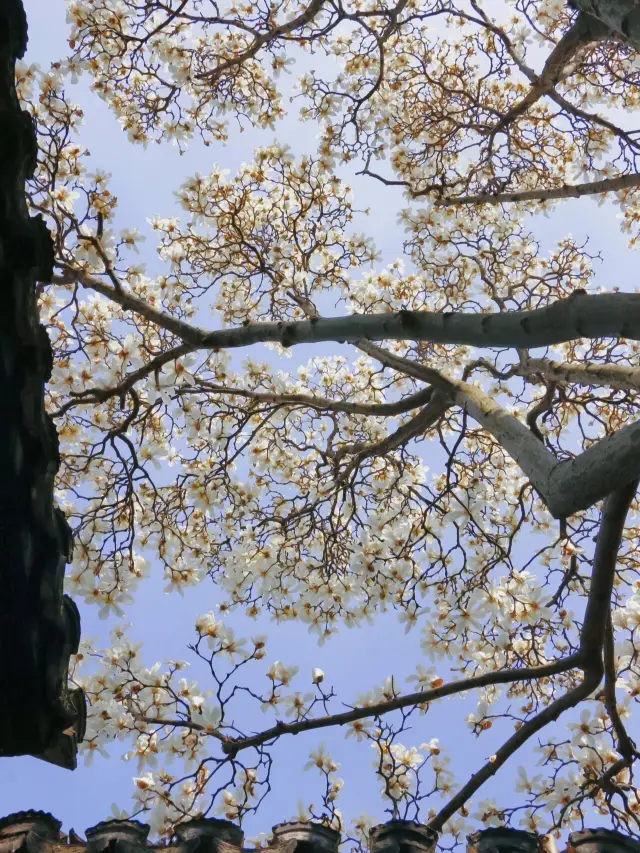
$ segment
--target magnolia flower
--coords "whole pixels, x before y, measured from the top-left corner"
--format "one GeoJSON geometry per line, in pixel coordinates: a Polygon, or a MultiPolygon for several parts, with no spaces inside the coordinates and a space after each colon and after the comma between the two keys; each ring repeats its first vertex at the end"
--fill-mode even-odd
{"type": "Polygon", "coordinates": [[[287,708],[287,713],[295,716],[299,718],[303,716],[308,710],[315,697],[312,693],[306,693],[302,694],[297,692],[292,695],[285,698],[284,703],[287,708]]]}
{"type": "Polygon", "coordinates": [[[155,784],[154,776],[152,772],[148,772],[139,777],[134,777],[133,781],[139,790],[144,791],[154,788],[155,784]]]}
{"type": "Polygon", "coordinates": [[[116,803],[112,803],[110,811],[112,815],[115,820],[126,820],[130,818],[130,812],[128,811],[119,809],[116,803]]]}
{"type": "Polygon", "coordinates": [[[213,734],[218,730],[220,725],[221,715],[219,708],[212,707],[193,712],[192,711],[191,717],[192,721],[197,724],[203,726],[203,731],[207,734],[213,734]]]}
{"type": "Polygon", "coordinates": [[[171,387],[177,384],[192,384],[195,380],[194,374],[189,369],[196,364],[196,358],[192,354],[188,354],[163,366],[159,384],[160,387],[171,387]]]}
{"type": "Polygon", "coordinates": [[[125,229],[120,230],[120,239],[123,243],[134,251],[139,254],[139,250],[138,243],[145,241],[146,237],[140,233],[140,232],[137,228],[131,229],[125,229]]]}
{"type": "Polygon", "coordinates": [[[416,668],[416,674],[407,677],[406,682],[416,682],[416,686],[422,689],[430,688],[434,689],[442,685],[444,682],[442,678],[436,675],[436,670],[432,667],[425,668],[422,664],[418,664],[416,668]]]}
{"type": "Polygon", "coordinates": [[[318,685],[324,680],[325,674],[322,669],[316,668],[312,668],[312,684],[318,685]]]}
{"type": "Polygon", "coordinates": [[[537,775],[532,778],[529,778],[524,767],[520,766],[517,771],[518,775],[515,785],[515,790],[518,792],[525,792],[530,793],[537,789],[541,781],[541,776],[537,775]]]}
{"type": "Polygon", "coordinates": [[[592,730],[591,711],[587,708],[581,712],[580,723],[569,723],[569,727],[574,733],[571,739],[571,744],[582,746],[596,746],[596,739],[592,730]]]}
{"type": "Polygon", "coordinates": [[[325,744],[321,743],[315,750],[311,750],[309,754],[310,758],[303,769],[307,770],[315,767],[319,769],[330,773],[335,772],[339,769],[340,765],[335,762],[327,752],[325,744]]]}
{"type": "Polygon", "coordinates": [[[476,515],[486,508],[490,508],[490,504],[487,497],[485,484],[478,480],[474,480],[466,492],[463,492],[456,502],[454,502],[453,507],[443,518],[443,523],[447,524],[453,521],[466,521],[469,516],[476,515]]]}
{"type": "Polygon", "coordinates": [[[113,341],[109,343],[109,348],[114,355],[121,361],[121,366],[123,369],[129,366],[136,368],[141,367],[143,362],[138,354],[140,350],[140,341],[135,338],[133,334],[127,334],[123,341],[113,341]]]}
{"type": "Polygon", "coordinates": [[[280,683],[284,686],[287,686],[298,670],[297,666],[288,667],[284,666],[280,661],[275,661],[269,668],[266,675],[271,681],[280,683]]]}
{"type": "Polygon", "coordinates": [[[436,756],[440,754],[440,743],[438,738],[433,738],[428,742],[426,742],[419,745],[418,749],[423,751],[427,751],[436,756]]]}
{"type": "Polygon", "coordinates": [[[96,737],[90,741],[84,743],[80,745],[80,749],[84,754],[84,762],[85,766],[92,766],[94,756],[97,751],[103,758],[109,758],[108,754],[102,747],[96,737]]]}
{"type": "Polygon", "coordinates": [[[71,212],[73,209],[73,203],[79,196],[79,192],[71,190],[63,185],[53,191],[52,198],[55,203],[64,210],[71,212]]]}
{"type": "Polygon", "coordinates": [[[224,790],[222,793],[222,799],[217,811],[218,814],[222,814],[229,820],[237,819],[240,809],[238,801],[234,793],[228,790],[224,790]]]}
{"type": "Polygon", "coordinates": [[[100,591],[102,605],[98,613],[100,620],[106,620],[113,612],[120,618],[124,618],[124,612],[119,604],[131,604],[134,600],[131,594],[127,592],[119,590],[115,590],[111,592],[100,591]]]}
{"type": "Polygon", "coordinates": [[[348,730],[345,736],[347,739],[354,737],[359,742],[367,738],[368,734],[367,722],[363,720],[355,720],[349,724],[348,730]]]}

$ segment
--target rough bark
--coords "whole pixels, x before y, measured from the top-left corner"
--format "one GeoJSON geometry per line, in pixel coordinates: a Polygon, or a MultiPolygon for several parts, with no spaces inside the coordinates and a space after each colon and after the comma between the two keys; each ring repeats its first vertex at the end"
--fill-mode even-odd
{"type": "Polygon", "coordinates": [[[449,395],[451,402],[463,408],[476,422],[490,433],[510,455],[529,479],[544,501],[554,517],[563,518],[585,509],[604,498],[616,487],[621,487],[640,476],[640,423],[634,423],[597,442],[574,459],[559,461],[521,421],[494,401],[492,397],[476,386],[463,381],[445,378],[429,367],[397,356],[372,344],[359,343],[359,347],[387,366],[434,386],[443,394],[449,395]]]}
{"type": "Polygon", "coordinates": [[[435,313],[424,311],[405,311],[278,323],[254,323],[241,327],[205,333],[201,339],[201,345],[220,349],[242,347],[265,341],[277,342],[286,347],[300,344],[330,341],[345,342],[392,340],[408,340],[498,348],[509,347],[524,349],[543,347],[585,338],[607,337],[640,340],[640,294],[626,293],[586,294],[578,293],[536,310],[485,314],[435,313]]]}
{"type": "Polygon", "coordinates": [[[571,5],[584,13],[597,19],[621,38],[637,50],[640,50],[640,6],[636,0],[572,0],[571,5]]]}
{"type": "Polygon", "coordinates": [[[67,672],[70,654],[78,649],[80,625],[77,608],[62,591],[65,565],[70,556],[71,534],[63,514],[53,504],[53,483],[59,464],[57,433],[44,407],[44,387],[52,368],[52,351],[45,329],[39,323],[35,291],[36,281],[51,279],[54,247],[42,217],[30,218],[26,206],[24,183],[35,168],[37,147],[33,123],[29,115],[20,109],[14,83],[15,60],[24,54],[27,38],[26,16],[20,0],[4,0],[0,4],[0,393],[3,408],[0,418],[0,646],[0,756],[31,754],[65,767],[75,768],[77,741],[83,734],[85,705],[82,691],[67,691],[67,672]]]}
{"type": "Polygon", "coordinates": [[[620,487],[640,476],[640,422],[627,426],[608,437],[597,442],[574,459],[561,462],[552,470],[546,495],[549,508],[555,517],[564,517],[585,509],[602,499],[615,487],[620,487]]]}

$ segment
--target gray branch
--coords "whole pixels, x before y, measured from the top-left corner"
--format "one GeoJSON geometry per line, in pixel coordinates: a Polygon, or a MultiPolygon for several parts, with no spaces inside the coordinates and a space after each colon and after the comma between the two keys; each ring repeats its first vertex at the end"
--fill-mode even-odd
{"type": "Polygon", "coordinates": [[[584,338],[612,337],[640,340],[640,294],[624,293],[576,294],[537,310],[479,314],[457,312],[441,313],[422,311],[406,311],[305,320],[296,322],[251,323],[246,326],[206,333],[200,344],[215,349],[237,348],[264,342],[276,342],[286,347],[307,343],[405,340],[499,348],[506,347],[525,349],[549,346],[584,338]]]}
{"type": "Polygon", "coordinates": [[[476,387],[456,382],[455,401],[465,409],[473,419],[491,433],[524,472],[544,500],[551,514],[557,518],[563,518],[588,508],[605,497],[615,488],[619,488],[640,476],[640,423],[633,423],[602,439],[571,460],[559,461],[523,423],[500,407],[491,397],[476,387]]]}
{"type": "MultiPolygon", "coordinates": [[[[492,314],[435,313],[410,311],[331,318],[320,318],[288,323],[251,323],[245,326],[212,332],[199,329],[151,308],[136,297],[119,292],[106,284],[84,281],[85,286],[93,287],[123,306],[172,331],[186,342],[162,358],[163,363],[194,348],[218,349],[240,347],[271,341],[287,346],[325,341],[352,342],[390,366],[429,384],[447,394],[500,443],[530,480],[554,517],[566,517],[589,507],[606,496],[613,487],[619,487],[640,475],[640,424],[632,424],[598,442],[574,459],[560,462],[522,422],[501,407],[479,388],[458,380],[450,380],[433,369],[394,355],[368,342],[375,340],[418,340],[483,347],[518,347],[524,349],[545,346],[584,337],[621,337],[640,340],[640,294],[621,293],[592,295],[576,294],[538,310],[492,314]]],[[[126,379],[129,386],[133,385],[139,374],[150,372],[146,366],[126,379]]]]}
{"type": "Polygon", "coordinates": [[[286,347],[323,342],[356,343],[363,341],[408,340],[489,348],[508,347],[526,349],[549,346],[584,338],[612,337],[640,340],[640,293],[610,293],[590,295],[577,293],[536,310],[495,313],[481,313],[410,311],[353,315],[286,322],[259,322],[222,330],[208,331],[198,328],[150,306],[133,294],[119,292],[95,277],[83,276],[82,284],[103,294],[126,309],[138,314],[170,331],[195,348],[225,349],[245,347],[271,341],[286,347]]]}
{"type": "Polygon", "coordinates": [[[523,364],[516,366],[513,370],[514,375],[532,378],[538,376],[555,383],[568,383],[594,387],[606,387],[621,390],[629,390],[640,391],[640,368],[631,367],[627,365],[618,364],[555,362],[549,359],[539,359],[529,358],[523,364]]]}
{"type": "Polygon", "coordinates": [[[491,194],[479,194],[456,197],[446,197],[439,199],[434,199],[434,206],[448,206],[458,207],[467,205],[488,204],[494,205],[506,203],[529,201],[542,201],[569,198],[577,198],[585,196],[621,191],[632,188],[637,188],[640,184],[640,175],[636,173],[579,184],[564,184],[550,188],[540,188],[528,190],[520,190],[491,194]]]}

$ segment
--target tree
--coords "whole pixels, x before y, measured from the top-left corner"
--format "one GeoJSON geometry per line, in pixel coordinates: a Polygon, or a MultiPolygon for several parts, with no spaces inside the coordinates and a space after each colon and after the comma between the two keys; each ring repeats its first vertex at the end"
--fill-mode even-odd
{"type": "Polygon", "coordinates": [[[14,79],[15,59],[24,55],[27,39],[26,17],[20,0],[7,0],[0,8],[0,291],[3,297],[0,318],[0,383],[4,410],[0,425],[0,585],[3,591],[0,606],[0,682],[3,686],[0,708],[0,757],[30,754],[70,769],[76,766],[77,739],[82,739],[85,701],[81,690],[67,690],[70,652],[78,652],[80,629],[78,609],[72,599],[63,594],[63,580],[70,549],[70,530],[62,513],[53,504],[53,487],[59,464],[57,432],[45,409],[44,386],[53,366],[50,342],[38,316],[35,286],[37,279],[50,280],[53,268],[53,245],[41,214],[29,218],[23,184],[36,166],[37,145],[33,120],[19,106],[14,79]]]}
{"type": "MultiPolygon", "coordinates": [[[[488,4],[471,0],[383,3],[322,1],[216,5],[185,1],[77,0],[69,5],[71,55],[47,72],[20,65],[17,85],[39,128],[39,167],[29,188],[31,208],[44,214],[56,240],[55,276],[38,289],[56,360],[47,400],[61,436],[60,500],[74,528],[76,548],[67,587],[106,616],[121,614],[141,578],[161,564],[172,591],[211,579],[226,596],[221,612],[198,615],[193,652],[210,667],[212,691],[179,677],[184,661],[144,668],[138,648],[118,626],[109,650],[81,648],[71,677],[91,697],[85,752],[90,756],[114,736],[131,740],[142,771],[136,782],[137,809],[150,811],[153,830],[165,834],[185,816],[218,810],[234,820],[253,812],[267,796],[274,749],[291,735],[339,727],[372,746],[389,811],[460,838],[469,824],[506,822],[562,830],[595,811],[640,836],[640,803],[632,774],[638,751],[625,723],[640,693],[637,521],[640,294],[595,291],[588,244],[563,236],[547,259],[534,236],[535,215],[555,211],[565,198],[590,196],[617,202],[632,247],[639,241],[638,132],[626,124],[639,99],[640,76],[629,14],[616,2],[488,4]],[[87,73],[134,143],[226,140],[234,125],[275,128],[286,103],[278,73],[305,50],[325,60],[298,80],[301,118],[321,126],[319,150],[297,157],[279,142],[256,151],[254,160],[229,179],[219,167],[189,180],[178,191],[188,219],[152,218],[166,272],[152,279],[130,256],[142,236],[133,226],[115,233],[116,201],[105,172],[88,172],[77,130],[82,114],[64,92],[65,78],[87,73]],[[336,697],[322,671],[313,670],[311,693],[299,692],[290,665],[271,663],[268,692],[241,678],[267,656],[267,639],[239,640],[223,618],[229,610],[302,622],[324,640],[343,626],[357,626],[389,607],[423,635],[423,650],[439,669],[416,662],[411,695],[392,677],[362,697],[336,697]],[[471,692],[478,706],[467,718],[476,735],[499,728],[502,743],[467,780],[454,781],[441,740],[406,746],[407,730],[440,699],[471,692]],[[339,172],[350,161],[373,180],[404,187],[407,271],[399,260],[382,269],[373,243],[352,226],[362,219],[339,172]],[[515,803],[476,799],[511,756],[536,741],[544,770],[533,777],[522,768],[515,803]],[[349,344],[343,355],[313,357],[294,374],[274,359],[305,343],[349,344]],[[234,362],[232,350],[261,342],[271,344],[275,357],[234,362]],[[186,778],[151,769],[156,753],[185,759],[186,778]],[[251,712],[259,706],[277,720],[261,729],[251,712]],[[221,328],[203,328],[204,308],[217,311],[221,328]]],[[[313,815],[340,826],[338,764],[316,740],[310,759],[327,784],[313,815]]],[[[364,844],[366,819],[350,830],[364,844]]]]}

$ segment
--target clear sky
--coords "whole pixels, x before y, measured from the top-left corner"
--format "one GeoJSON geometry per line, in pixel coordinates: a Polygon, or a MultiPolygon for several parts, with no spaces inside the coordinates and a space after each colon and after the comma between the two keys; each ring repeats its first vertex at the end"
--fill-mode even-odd
{"type": "MultiPolygon", "coordinates": [[[[92,166],[113,174],[112,187],[119,199],[119,227],[137,227],[149,235],[145,217],[179,215],[173,192],[181,182],[197,171],[206,172],[214,160],[232,171],[251,156],[255,146],[273,141],[274,132],[233,134],[231,145],[205,147],[194,140],[182,158],[172,145],[131,146],[105,104],[88,90],[88,81],[69,88],[69,97],[82,105],[86,120],[81,139],[91,152],[92,166]]],[[[311,666],[321,666],[340,697],[348,700],[394,673],[404,678],[423,660],[417,630],[406,636],[393,615],[380,616],[373,627],[346,631],[320,649],[302,625],[269,626],[269,659],[301,666],[301,689],[309,689],[311,666]]],[[[136,766],[121,761],[116,750],[109,761],[97,756],[92,766],[69,772],[30,758],[3,759],[0,781],[1,814],[31,808],[47,810],[63,821],[63,830],[73,827],[83,835],[84,829],[108,817],[112,801],[128,809],[136,766]]],[[[373,755],[368,743],[356,744],[339,734],[301,735],[275,747],[274,789],[258,816],[246,826],[249,835],[295,815],[298,798],[304,794],[318,803],[317,777],[302,771],[310,748],[321,740],[337,744],[333,754],[344,763],[340,775],[346,779],[342,810],[351,817],[365,810],[384,819],[371,763],[373,755]]],[[[196,615],[214,609],[221,596],[211,582],[187,591],[184,597],[164,595],[161,571],[140,585],[136,602],[127,613],[127,620],[134,623],[133,638],[143,642],[145,665],[175,657],[195,661],[189,678],[200,678],[206,689],[206,674],[185,646],[196,638],[193,627],[196,615]]],[[[635,288],[635,265],[618,230],[617,211],[608,205],[599,208],[593,201],[565,202],[558,215],[535,224],[545,253],[569,230],[577,237],[592,235],[591,251],[602,250],[605,258],[596,280],[606,287],[635,288]]],[[[444,700],[422,717],[404,743],[416,744],[438,736],[454,752],[461,779],[484,761],[503,738],[505,728],[476,742],[466,731],[462,702],[444,700]]],[[[353,178],[356,206],[372,208],[365,228],[383,254],[383,266],[391,262],[401,253],[402,229],[396,226],[397,211],[404,205],[401,193],[364,178],[353,178]]],[[[26,60],[43,65],[66,55],[65,0],[24,0],[31,32],[26,60]]],[[[299,150],[314,150],[314,129],[290,119],[274,134],[299,150]]],[[[108,642],[108,630],[113,624],[99,621],[96,612],[80,603],[84,634],[108,642]]],[[[260,628],[237,615],[232,622],[242,636],[255,634],[260,628]]],[[[155,266],[154,241],[150,239],[140,248],[152,271],[155,266]]],[[[505,772],[491,793],[498,796],[512,784],[512,772],[505,772]]],[[[292,368],[296,357],[305,360],[313,353],[307,348],[283,365],[292,368]]],[[[257,730],[273,720],[262,716],[254,722],[257,730]]]]}

